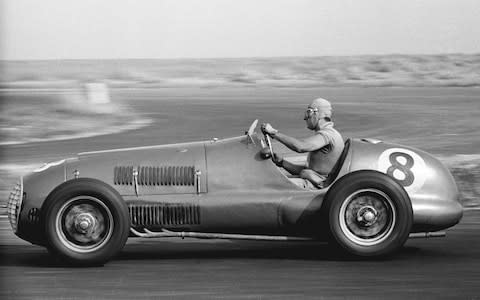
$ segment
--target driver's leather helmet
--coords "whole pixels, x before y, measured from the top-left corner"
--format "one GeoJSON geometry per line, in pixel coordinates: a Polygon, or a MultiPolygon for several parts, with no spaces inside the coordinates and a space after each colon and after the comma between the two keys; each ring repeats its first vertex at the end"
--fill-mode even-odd
{"type": "Polygon", "coordinates": [[[316,109],[318,110],[318,114],[323,117],[331,118],[332,114],[332,108],[331,103],[327,100],[322,98],[318,98],[314,100],[313,100],[311,104],[310,103],[309,108],[316,109]]]}

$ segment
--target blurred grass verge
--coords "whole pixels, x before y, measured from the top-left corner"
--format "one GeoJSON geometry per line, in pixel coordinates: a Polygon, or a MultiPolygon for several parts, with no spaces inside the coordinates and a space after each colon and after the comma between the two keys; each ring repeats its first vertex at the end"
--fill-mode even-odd
{"type": "Polygon", "coordinates": [[[357,86],[429,87],[469,87],[480,86],[480,54],[448,54],[444,55],[384,55],[354,56],[255,58],[183,59],[155,60],[147,59],[99,60],[14,61],[0,61],[1,76],[0,81],[0,88],[7,89],[38,88],[63,88],[92,81],[101,81],[108,84],[110,88],[136,88],[247,86],[289,87],[357,86]]]}
{"type": "Polygon", "coordinates": [[[73,89],[66,92],[46,95],[39,93],[26,93],[6,95],[2,93],[2,110],[0,116],[0,130],[1,138],[0,145],[7,145],[46,141],[72,139],[114,133],[139,128],[147,125],[152,121],[139,115],[127,107],[121,106],[113,102],[103,102],[95,103],[87,99],[82,91],[73,89]]]}
{"type": "Polygon", "coordinates": [[[480,208],[480,185],[478,184],[480,181],[480,155],[456,155],[456,156],[443,160],[446,165],[448,166],[454,177],[461,195],[460,199],[465,209],[476,209],[480,208]]]}

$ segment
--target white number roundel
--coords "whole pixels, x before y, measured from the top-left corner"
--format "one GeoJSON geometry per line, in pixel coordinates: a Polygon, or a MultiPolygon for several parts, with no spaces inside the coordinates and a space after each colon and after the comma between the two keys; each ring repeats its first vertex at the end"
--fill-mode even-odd
{"type": "Polygon", "coordinates": [[[391,148],[386,150],[379,156],[378,163],[378,170],[394,178],[404,187],[406,191],[411,192],[416,190],[423,186],[427,176],[425,162],[418,154],[410,150],[399,148],[391,148]]]}

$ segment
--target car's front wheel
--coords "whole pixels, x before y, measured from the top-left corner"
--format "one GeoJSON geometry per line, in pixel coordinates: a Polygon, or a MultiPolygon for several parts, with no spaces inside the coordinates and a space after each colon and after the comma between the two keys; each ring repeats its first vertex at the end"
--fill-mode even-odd
{"type": "Polygon", "coordinates": [[[323,208],[327,218],[331,241],[348,253],[363,257],[388,255],[402,247],[409,235],[413,220],[413,215],[411,203],[407,193],[394,179],[382,173],[374,171],[358,171],[347,175],[337,181],[327,193],[323,208]]]}
{"type": "Polygon", "coordinates": [[[54,190],[48,198],[44,207],[44,219],[47,242],[49,250],[67,262],[78,265],[102,265],[123,248],[128,237],[130,224],[127,206],[119,194],[113,189],[104,183],[94,179],[81,178],[65,182],[54,190]]]}

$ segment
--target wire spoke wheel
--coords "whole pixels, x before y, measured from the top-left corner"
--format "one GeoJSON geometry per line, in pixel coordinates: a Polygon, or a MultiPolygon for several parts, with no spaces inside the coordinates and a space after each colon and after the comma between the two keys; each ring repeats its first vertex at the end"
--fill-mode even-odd
{"type": "Polygon", "coordinates": [[[47,241],[47,246],[51,253],[69,263],[84,266],[104,264],[123,248],[129,235],[130,222],[127,205],[119,193],[108,185],[96,179],[84,178],[79,178],[62,183],[49,195],[43,209],[45,213],[45,230],[47,241]]]}
{"type": "Polygon", "coordinates": [[[56,226],[60,241],[68,248],[74,251],[81,252],[91,252],[101,247],[108,241],[112,234],[113,230],[113,218],[112,214],[106,205],[98,199],[90,196],[78,196],[69,200],[62,206],[57,214],[56,221],[56,226]]]}
{"type": "Polygon", "coordinates": [[[349,196],[343,203],[340,209],[339,218],[339,223],[342,230],[349,239],[358,244],[366,246],[373,245],[380,243],[392,233],[396,218],[396,209],[391,199],[384,192],[374,189],[364,189],[356,192],[349,196]]]}
{"type": "Polygon", "coordinates": [[[325,201],[322,207],[324,220],[329,229],[329,240],[333,245],[350,254],[361,257],[377,257],[392,254],[403,246],[409,235],[413,221],[413,213],[410,198],[401,185],[392,178],[380,172],[369,170],[360,170],[347,174],[334,183],[325,196],[325,201]]]}

